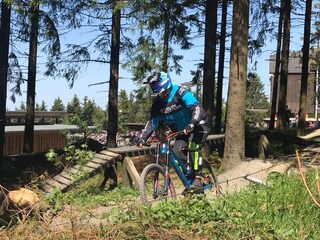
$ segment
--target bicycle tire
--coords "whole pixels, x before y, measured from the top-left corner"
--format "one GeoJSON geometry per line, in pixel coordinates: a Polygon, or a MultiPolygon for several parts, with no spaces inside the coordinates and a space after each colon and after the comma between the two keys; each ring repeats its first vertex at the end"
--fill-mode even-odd
{"type": "Polygon", "coordinates": [[[163,167],[157,164],[148,164],[143,170],[141,174],[139,186],[140,197],[142,202],[144,203],[153,202],[157,200],[177,199],[176,198],[176,192],[172,182],[170,179],[168,193],[165,192],[165,171],[163,167]],[[157,189],[158,190],[154,191],[155,187],[154,181],[156,177],[157,183],[157,189]]]}
{"type": "Polygon", "coordinates": [[[210,163],[207,160],[203,159],[202,166],[202,175],[204,187],[212,185],[211,186],[209,189],[217,196],[219,196],[221,192],[220,191],[220,187],[219,183],[218,178],[210,163]]]}

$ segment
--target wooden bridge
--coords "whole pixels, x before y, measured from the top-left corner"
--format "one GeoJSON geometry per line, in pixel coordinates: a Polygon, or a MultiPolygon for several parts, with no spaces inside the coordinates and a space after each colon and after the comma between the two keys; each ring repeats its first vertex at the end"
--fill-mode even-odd
{"type": "MultiPolygon", "coordinates": [[[[136,146],[123,146],[125,147],[114,148],[110,148],[101,151],[95,154],[92,160],[88,162],[83,170],[88,173],[89,177],[94,175],[104,170],[104,179],[100,187],[104,187],[109,178],[112,179],[113,183],[110,187],[111,188],[117,185],[117,181],[116,166],[119,161],[123,164],[122,173],[122,178],[123,184],[127,185],[131,185],[135,182],[138,182],[139,174],[136,170],[130,158],[133,157],[155,153],[155,146],[146,147],[140,148],[136,146]]],[[[55,188],[59,188],[62,192],[66,192],[76,181],[74,176],[79,172],[79,164],[69,169],[65,169],[64,171],[57,175],[40,183],[39,188],[46,192],[51,192],[55,188]]],[[[205,144],[208,145],[218,145],[224,142],[224,135],[222,134],[220,135],[209,135],[205,144]]],[[[78,181],[82,179],[80,178],[78,181]]]]}

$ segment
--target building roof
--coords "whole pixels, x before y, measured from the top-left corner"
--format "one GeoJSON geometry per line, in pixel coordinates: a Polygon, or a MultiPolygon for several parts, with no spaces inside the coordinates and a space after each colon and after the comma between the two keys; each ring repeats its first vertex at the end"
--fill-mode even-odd
{"type": "MultiPolygon", "coordinates": [[[[44,131],[74,131],[78,129],[79,128],[75,125],[57,124],[53,124],[55,125],[36,125],[34,126],[34,130],[35,132],[44,131]]],[[[17,125],[13,126],[5,126],[5,133],[24,132],[25,126],[23,125],[17,125]]]]}
{"type": "MultiPolygon", "coordinates": [[[[69,114],[65,111],[35,111],[35,118],[55,118],[67,116],[69,114]]],[[[20,118],[25,117],[26,113],[26,111],[6,111],[6,112],[5,116],[7,117],[16,118],[20,118]]]]}

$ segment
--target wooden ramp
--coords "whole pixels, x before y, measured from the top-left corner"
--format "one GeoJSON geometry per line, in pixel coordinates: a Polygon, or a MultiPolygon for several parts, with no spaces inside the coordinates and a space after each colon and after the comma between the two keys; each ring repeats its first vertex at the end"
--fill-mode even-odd
{"type": "MultiPolygon", "coordinates": [[[[150,147],[146,147],[146,146],[142,148],[135,146],[125,146],[117,148],[109,148],[108,150],[115,153],[121,154],[123,158],[126,157],[133,157],[145,155],[150,154],[155,154],[155,145],[151,145],[150,147]]],[[[209,135],[205,143],[207,145],[218,145],[224,142],[224,135],[222,134],[218,134],[220,135],[209,135]]]]}
{"type": "MultiPolygon", "coordinates": [[[[140,180],[140,175],[136,169],[133,162],[132,163],[131,157],[133,157],[150,154],[153,155],[155,154],[155,145],[151,145],[153,146],[140,148],[136,146],[126,146],[118,148],[110,149],[108,150],[111,151],[121,154],[123,156],[122,171],[122,184],[128,186],[138,187],[138,184],[140,180]]],[[[208,136],[205,144],[208,145],[213,145],[217,147],[224,142],[224,135],[220,134],[221,135],[210,135],[208,136]]]]}
{"type": "MultiPolygon", "coordinates": [[[[100,187],[104,187],[108,179],[111,178],[117,185],[116,165],[118,161],[123,162],[123,172],[122,172],[125,184],[130,185],[134,182],[137,183],[139,176],[135,169],[133,164],[129,158],[133,157],[150,154],[155,154],[155,144],[149,147],[145,147],[141,148],[136,146],[125,146],[117,148],[108,148],[107,150],[103,150],[95,154],[93,159],[87,163],[85,169],[80,169],[87,171],[90,177],[104,170],[104,179],[100,187]]],[[[39,188],[46,192],[51,192],[55,188],[59,188],[62,192],[66,192],[75,182],[75,176],[80,173],[78,164],[70,169],[65,170],[61,173],[55,176],[50,179],[41,182],[39,188]]],[[[209,135],[206,142],[206,145],[217,145],[224,142],[224,135],[209,135]]]]}
{"type": "MultiPolygon", "coordinates": [[[[122,160],[121,154],[115,153],[107,150],[103,150],[98,153],[95,153],[94,158],[86,164],[85,168],[80,170],[88,173],[89,177],[93,175],[106,169],[113,168],[116,164],[116,162],[122,160]]],[[[65,170],[59,174],[55,176],[40,183],[39,188],[46,192],[51,192],[55,188],[59,188],[63,192],[67,191],[75,182],[76,176],[79,171],[79,166],[77,165],[73,167],[65,170]]]]}

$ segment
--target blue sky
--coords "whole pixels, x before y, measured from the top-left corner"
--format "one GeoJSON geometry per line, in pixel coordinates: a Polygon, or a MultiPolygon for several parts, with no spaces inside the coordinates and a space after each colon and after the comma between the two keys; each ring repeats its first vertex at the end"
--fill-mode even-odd
{"type": "MultiPolygon", "coordinates": [[[[90,64],[87,68],[83,69],[78,80],[75,82],[74,87],[70,89],[65,79],[59,79],[45,78],[42,74],[42,68],[38,69],[36,88],[36,103],[40,104],[44,101],[50,110],[55,98],[60,97],[65,105],[70,102],[74,95],[77,95],[81,101],[86,95],[90,100],[94,100],[96,104],[103,108],[107,105],[108,99],[108,93],[109,85],[106,83],[102,85],[93,86],[89,87],[89,85],[99,82],[104,82],[109,80],[109,65],[94,64],[90,64]]],[[[179,54],[183,55],[184,59],[180,62],[183,69],[181,75],[177,75],[171,72],[171,77],[174,83],[180,84],[191,80],[190,70],[195,70],[199,59],[203,59],[203,44],[200,39],[191,50],[183,51],[179,51],[179,54]]],[[[273,54],[276,48],[275,41],[266,44],[261,55],[256,57],[258,63],[257,68],[257,72],[260,77],[265,88],[265,93],[269,96],[270,91],[269,72],[269,66],[268,59],[270,54],[273,54]]],[[[137,88],[137,87],[130,78],[130,74],[122,69],[120,70],[119,90],[124,89],[129,95],[129,92],[137,88]]],[[[300,50],[302,45],[302,40],[301,38],[303,30],[300,28],[295,28],[292,34],[292,39],[290,45],[290,50],[300,50]]],[[[17,96],[15,105],[11,100],[7,100],[7,109],[12,111],[19,107],[21,102],[26,102],[26,83],[22,86],[23,96],[17,96]]],[[[226,100],[228,79],[225,78],[223,89],[223,96],[226,100]]],[[[225,77],[227,76],[229,69],[228,63],[226,63],[225,77]]],[[[72,36],[76,39],[82,38],[82,34],[72,36]]],[[[229,53],[227,53],[226,58],[229,59],[229,53]]],[[[37,62],[41,62],[41,58],[39,58],[37,62]]],[[[8,93],[8,98],[10,94],[8,93]]]]}

